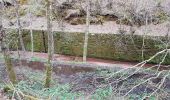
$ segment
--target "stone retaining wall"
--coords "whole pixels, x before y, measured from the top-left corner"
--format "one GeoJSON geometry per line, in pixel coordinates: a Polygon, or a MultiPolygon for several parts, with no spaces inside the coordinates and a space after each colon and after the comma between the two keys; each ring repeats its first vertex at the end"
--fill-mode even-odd
{"type": "MultiPolygon", "coordinates": [[[[102,34],[91,34],[89,35],[88,52],[88,57],[100,58],[105,59],[115,60],[124,61],[128,61],[137,62],[142,61],[142,50],[143,38],[142,36],[132,35],[128,35],[102,34]]],[[[80,56],[82,56],[83,52],[83,48],[84,34],[82,33],[56,33],[58,32],[54,33],[54,37],[55,53],[67,55],[80,56]]],[[[152,56],[157,52],[163,49],[164,48],[161,42],[162,41],[166,42],[167,39],[164,37],[153,37],[147,36],[145,38],[144,55],[144,59],[147,59],[152,56]]],[[[34,31],[34,50],[37,52],[47,52],[47,36],[46,32],[42,31],[34,31]],[[44,32],[44,37],[43,35],[44,32]]],[[[31,50],[30,34],[29,31],[24,31],[24,35],[23,35],[26,48],[26,50],[31,50]]],[[[160,61],[162,59],[163,55],[158,55],[160,56],[155,58],[157,59],[152,60],[151,63],[156,63],[160,61]]],[[[170,59],[169,61],[170,56],[168,54],[167,58],[164,63],[169,64],[170,64],[170,59]]],[[[15,46],[11,48],[15,49],[15,46]]]]}

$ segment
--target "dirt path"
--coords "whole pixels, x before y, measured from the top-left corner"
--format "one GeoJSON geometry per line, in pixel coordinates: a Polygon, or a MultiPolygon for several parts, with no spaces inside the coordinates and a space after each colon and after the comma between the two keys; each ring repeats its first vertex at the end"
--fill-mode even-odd
{"type": "MultiPolygon", "coordinates": [[[[123,68],[128,68],[132,67],[138,63],[136,62],[124,62],[111,60],[107,60],[94,58],[87,58],[87,63],[96,65],[101,66],[113,66],[111,67],[115,66],[123,68]]],[[[71,61],[78,62],[82,62],[82,57],[68,56],[64,55],[54,54],[53,59],[53,61],[57,61],[68,62],[73,62],[71,61]]],[[[42,59],[46,59],[48,58],[48,54],[46,53],[42,53],[34,52],[33,58],[34,57],[42,59]]],[[[31,56],[32,54],[31,52],[27,52],[23,55],[22,56],[23,52],[19,52],[21,53],[21,57],[28,59],[29,59],[33,56],[31,56]]],[[[19,54],[15,51],[13,51],[12,54],[12,56],[17,57],[18,55],[16,54],[19,54]]],[[[146,64],[145,67],[153,66],[151,64],[146,64]]]]}

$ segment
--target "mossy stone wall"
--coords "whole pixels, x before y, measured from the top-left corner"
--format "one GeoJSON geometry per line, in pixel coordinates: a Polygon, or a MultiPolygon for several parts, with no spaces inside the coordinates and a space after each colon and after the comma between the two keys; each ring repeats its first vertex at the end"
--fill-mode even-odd
{"type": "MultiPolygon", "coordinates": [[[[142,61],[142,50],[143,38],[142,36],[132,35],[128,35],[120,34],[122,35],[110,34],[89,34],[88,51],[88,57],[100,58],[105,59],[117,60],[122,61],[128,61],[137,62],[142,61]]],[[[54,33],[54,37],[55,53],[67,55],[82,56],[83,52],[84,33],[56,33],[58,32],[54,33]]],[[[146,38],[145,36],[144,55],[144,59],[147,59],[155,54],[164,48],[161,41],[167,42],[166,41],[168,40],[164,37],[151,37],[147,36],[146,38]]],[[[45,36],[43,40],[43,31],[34,31],[33,35],[34,37],[34,50],[37,52],[45,52],[45,47],[47,51],[47,34],[48,33],[44,32],[45,36]],[[45,41],[45,46],[44,44],[45,41]]],[[[24,31],[24,32],[23,36],[25,45],[27,50],[31,50],[30,35],[29,31],[24,31]]],[[[159,57],[156,57],[153,61],[152,59],[151,63],[156,63],[160,61],[162,59],[163,55],[159,55],[159,57]]],[[[170,59],[169,61],[170,56],[168,54],[167,58],[164,63],[169,64],[170,64],[170,59]]]]}

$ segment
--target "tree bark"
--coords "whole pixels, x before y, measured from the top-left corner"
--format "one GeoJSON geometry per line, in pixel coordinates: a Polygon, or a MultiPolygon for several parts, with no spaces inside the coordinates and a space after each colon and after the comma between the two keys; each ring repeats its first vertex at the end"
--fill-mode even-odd
{"type": "Polygon", "coordinates": [[[47,26],[48,40],[48,60],[46,66],[46,75],[45,84],[45,88],[49,88],[50,86],[51,81],[52,77],[51,74],[52,76],[52,69],[53,71],[51,60],[52,62],[53,50],[53,46],[52,48],[53,40],[52,28],[51,19],[51,13],[50,12],[51,8],[50,10],[51,2],[48,0],[46,0],[46,12],[47,22],[47,26]]]}
{"type": "Polygon", "coordinates": [[[86,0],[86,29],[84,42],[84,46],[83,51],[84,49],[83,54],[83,60],[85,63],[87,59],[87,55],[88,43],[88,38],[89,30],[90,20],[89,22],[90,18],[90,10],[89,12],[90,8],[90,1],[88,0],[86,0]]]}

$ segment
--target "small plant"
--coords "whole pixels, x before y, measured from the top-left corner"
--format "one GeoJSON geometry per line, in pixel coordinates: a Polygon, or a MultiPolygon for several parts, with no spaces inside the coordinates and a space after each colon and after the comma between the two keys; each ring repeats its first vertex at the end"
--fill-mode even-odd
{"type": "Polygon", "coordinates": [[[32,56],[31,61],[41,61],[41,59],[37,57],[33,57],[32,56]]]}
{"type": "Polygon", "coordinates": [[[93,95],[92,95],[91,99],[94,100],[105,100],[109,98],[112,94],[112,87],[106,87],[108,88],[103,88],[97,89],[93,95]]]}

